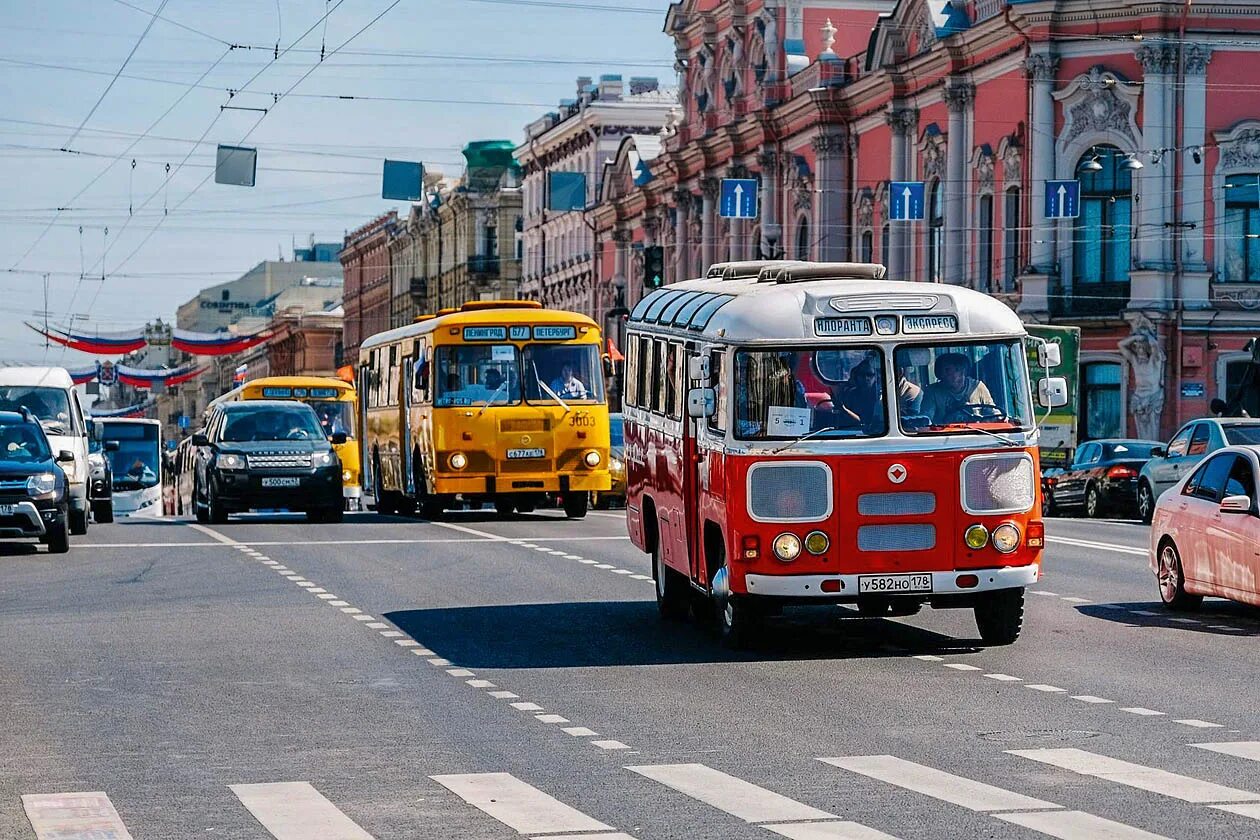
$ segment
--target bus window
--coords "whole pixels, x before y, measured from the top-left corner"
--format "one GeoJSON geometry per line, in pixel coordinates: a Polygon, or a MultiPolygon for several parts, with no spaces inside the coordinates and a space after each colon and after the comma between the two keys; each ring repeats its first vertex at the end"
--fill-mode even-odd
{"type": "Polygon", "coordinates": [[[710,381],[715,390],[716,412],[709,417],[709,427],[715,431],[724,433],[727,427],[728,411],[726,382],[724,377],[722,353],[715,351],[710,354],[710,381]]]}
{"type": "Polygon", "coordinates": [[[680,419],[679,402],[679,395],[681,387],[682,359],[681,346],[670,342],[667,346],[666,361],[663,382],[665,390],[664,410],[666,415],[672,419],[680,419]]]}
{"type": "Polygon", "coordinates": [[[636,406],[650,411],[652,407],[652,380],[650,372],[652,364],[652,340],[646,336],[642,336],[637,339],[639,346],[637,358],[636,406]]]}
{"type": "Polygon", "coordinates": [[[557,397],[566,403],[596,403],[604,400],[599,346],[592,344],[529,344],[523,349],[526,398],[531,403],[553,403],[557,397]]]}
{"type": "Polygon", "coordinates": [[[318,417],[327,437],[331,438],[336,433],[345,433],[349,439],[355,438],[353,415],[353,403],[346,401],[318,400],[308,400],[318,417]]]}
{"type": "Polygon", "coordinates": [[[628,406],[636,405],[637,394],[638,360],[638,339],[631,338],[626,347],[626,360],[625,365],[623,402],[628,406]]]}
{"type": "Polygon", "coordinates": [[[438,347],[434,405],[438,407],[484,405],[507,405],[520,403],[520,378],[515,345],[472,345],[438,347]]]}
{"type": "Polygon", "coordinates": [[[982,343],[902,347],[895,352],[898,401],[902,430],[909,434],[964,430],[968,427],[985,430],[1026,429],[1032,426],[1032,410],[1027,398],[1026,366],[1017,340],[982,343]]]}
{"type": "Polygon", "coordinates": [[[119,449],[108,452],[114,477],[113,484],[115,490],[128,490],[156,486],[160,478],[159,426],[151,424],[131,424],[109,423],[103,433],[103,440],[118,441],[119,449]]]}
{"type": "Polygon", "coordinates": [[[744,439],[796,438],[809,433],[817,437],[867,437],[884,435],[887,430],[887,415],[883,390],[884,377],[883,356],[873,346],[840,349],[751,351],[739,351],[735,358],[736,435],[744,439]]]}
{"type": "Polygon", "coordinates": [[[652,355],[648,374],[650,386],[651,410],[655,413],[663,413],[664,407],[664,390],[662,373],[664,365],[664,356],[665,342],[659,339],[652,340],[652,355]]]}

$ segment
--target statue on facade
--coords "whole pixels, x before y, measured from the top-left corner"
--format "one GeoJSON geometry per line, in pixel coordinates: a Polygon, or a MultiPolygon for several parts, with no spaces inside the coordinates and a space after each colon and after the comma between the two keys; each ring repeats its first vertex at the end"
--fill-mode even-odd
{"type": "Polygon", "coordinates": [[[779,38],[778,31],[777,8],[767,6],[762,13],[762,19],[764,23],[764,33],[763,37],[765,58],[767,68],[766,81],[777,81],[778,55],[781,44],[779,38]]]}
{"type": "Polygon", "coordinates": [[[1133,388],[1129,401],[1129,411],[1134,417],[1138,436],[1148,440],[1160,440],[1160,423],[1165,397],[1165,377],[1166,355],[1160,343],[1155,325],[1145,315],[1137,314],[1131,321],[1131,334],[1118,343],[1119,352],[1128,363],[1133,376],[1133,388]]]}

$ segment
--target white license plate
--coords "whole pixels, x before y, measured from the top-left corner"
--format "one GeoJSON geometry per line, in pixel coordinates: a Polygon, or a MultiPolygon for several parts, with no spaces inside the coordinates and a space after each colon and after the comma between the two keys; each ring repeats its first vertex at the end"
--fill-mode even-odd
{"type": "Polygon", "coordinates": [[[859,576],[859,594],[900,594],[929,592],[933,591],[932,576],[926,572],[917,574],[885,575],[875,575],[859,576]]]}
{"type": "Polygon", "coordinates": [[[510,459],[541,458],[545,456],[545,449],[539,448],[532,448],[528,449],[507,449],[507,457],[510,459]]]}
{"type": "Polygon", "coordinates": [[[0,516],[9,516],[14,514],[16,510],[16,506],[12,504],[0,504],[0,516]]]}
{"type": "Polygon", "coordinates": [[[300,487],[300,479],[295,477],[265,477],[261,479],[261,486],[266,487],[300,487]]]}

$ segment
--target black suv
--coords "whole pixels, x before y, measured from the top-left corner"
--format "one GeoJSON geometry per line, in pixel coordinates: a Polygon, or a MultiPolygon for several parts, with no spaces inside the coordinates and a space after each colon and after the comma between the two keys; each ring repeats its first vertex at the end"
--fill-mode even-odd
{"type": "Polygon", "coordinates": [[[55,458],[39,421],[24,408],[21,412],[0,411],[0,538],[37,538],[47,544],[51,553],[66,553],[69,549],[67,478],[58,463],[73,462],[74,454],[68,451],[58,452],[55,458]]]}
{"type": "MultiPolygon", "coordinates": [[[[213,411],[205,430],[192,437],[197,450],[193,495],[194,510],[198,522],[223,523],[229,513],[260,509],[282,509],[304,511],[312,522],[341,522],[343,514],[342,467],[313,409],[308,404],[292,401],[248,400],[221,405],[213,411]]],[[[345,442],[345,433],[333,435],[332,444],[345,442]]]]}

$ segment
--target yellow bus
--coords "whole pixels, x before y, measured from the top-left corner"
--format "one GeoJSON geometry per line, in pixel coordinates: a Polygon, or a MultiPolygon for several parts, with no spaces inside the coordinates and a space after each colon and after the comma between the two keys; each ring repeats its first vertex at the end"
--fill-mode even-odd
{"type": "Polygon", "coordinates": [[[212,408],[222,403],[243,400],[272,399],[292,399],[307,403],[313,407],[330,439],[336,432],[346,432],[347,442],[333,445],[342,465],[343,492],[348,510],[360,510],[362,502],[362,489],[360,473],[361,458],[358,438],[359,424],[357,418],[358,400],[354,385],[338,379],[307,376],[274,376],[251,380],[217,398],[207,406],[207,416],[212,408]]]}
{"type": "Polygon", "coordinates": [[[602,340],[595,321],[576,313],[544,309],[534,301],[475,301],[453,311],[417,318],[415,323],[367,338],[361,347],[359,373],[364,475],[370,474],[378,511],[387,513],[417,510],[431,520],[458,500],[477,505],[490,500],[501,515],[531,511],[543,501],[560,495],[567,517],[580,518],[586,514],[590,492],[609,490],[609,421],[603,375],[602,340]]]}

